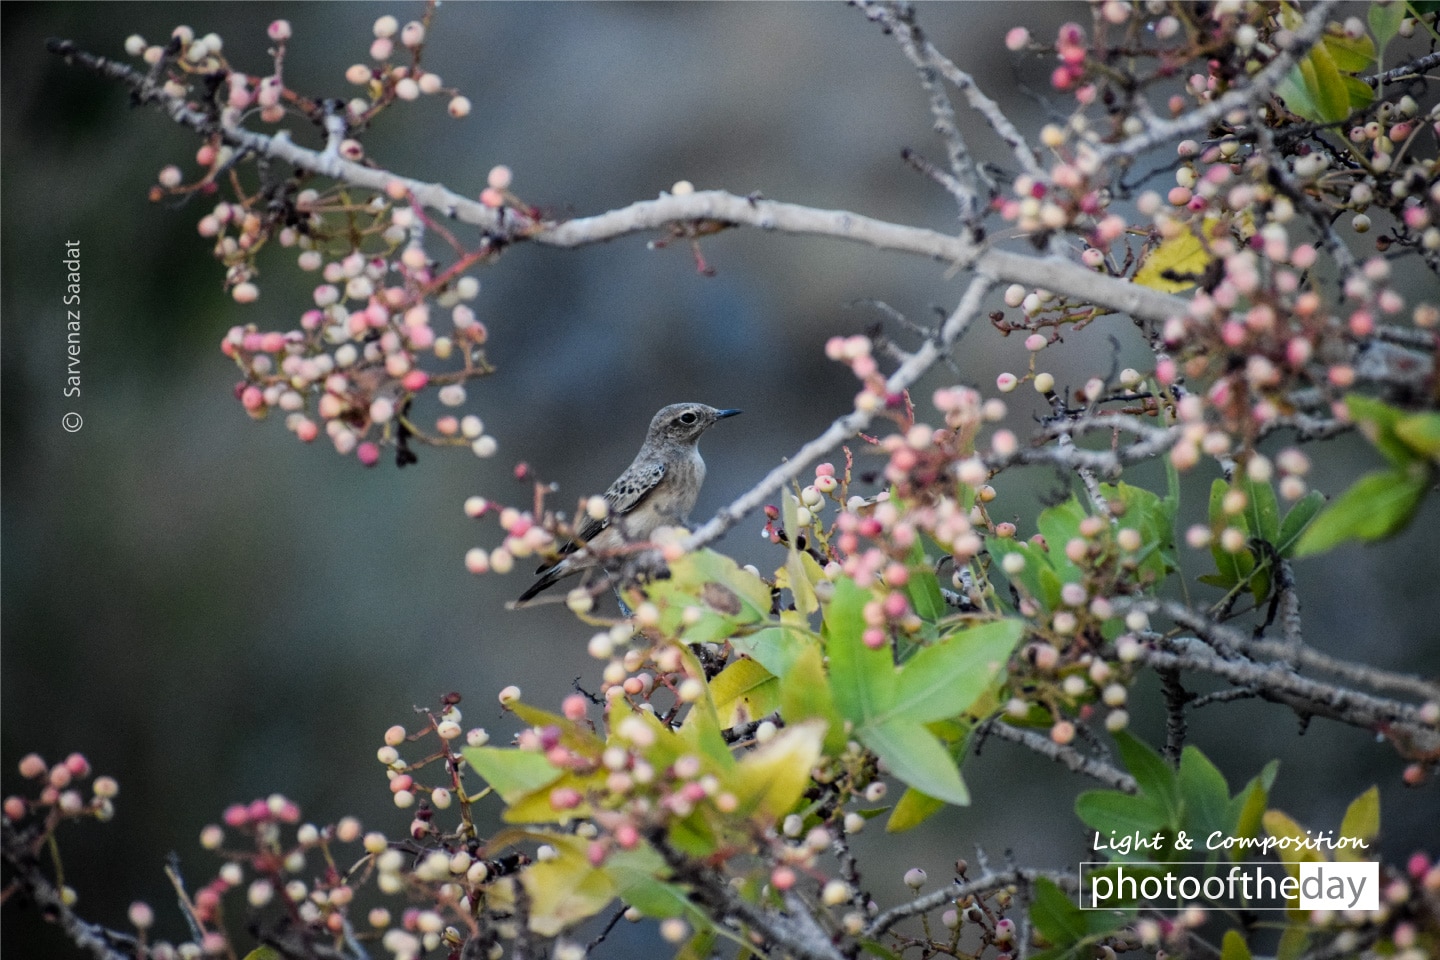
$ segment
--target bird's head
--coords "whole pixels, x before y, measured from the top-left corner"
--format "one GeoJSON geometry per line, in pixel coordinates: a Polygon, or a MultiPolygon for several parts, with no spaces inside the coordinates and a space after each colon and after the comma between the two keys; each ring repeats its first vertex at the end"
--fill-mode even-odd
{"type": "Polygon", "coordinates": [[[704,404],[687,402],[672,404],[661,409],[651,421],[647,440],[653,442],[694,443],[702,433],[719,420],[739,414],[739,409],[717,409],[704,404]]]}

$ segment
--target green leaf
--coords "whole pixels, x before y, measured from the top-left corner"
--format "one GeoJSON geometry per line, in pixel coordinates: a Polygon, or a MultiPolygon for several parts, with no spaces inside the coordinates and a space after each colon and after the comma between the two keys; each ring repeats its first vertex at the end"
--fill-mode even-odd
{"type": "Polygon", "coordinates": [[[862,937],[857,941],[863,949],[866,957],[873,957],[877,960],[902,960],[902,957],[878,941],[862,937]]]}
{"type": "MultiPolygon", "coordinates": [[[[1065,546],[1072,539],[1079,537],[1079,525],[1090,514],[1074,495],[1067,501],[1042,511],[1037,519],[1037,527],[1046,540],[1050,564],[1061,583],[1078,582],[1082,579],[1080,570],[1065,556],[1065,546]]],[[[1055,594],[1058,601],[1058,586],[1055,594]]]]}
{"type": "MultiPolygon", "coordinates": [[[[722,724],[707,686],[704,696],[694,703],[677,731],[678,739],[692,749],[703,758],[708,759],[716,770],[726,770],[734,767],[736,761],[722,732],[722,724]]],[[[693,662],[687,672],[692,676],[704,676],[703,668],[693,662]]],[[[687,649],[687,660],[694,655],[687,649]]]]}
{"type": "Polygon", "coordinates": [[[835,705],[825,673],[819,649],[813,645],[804,649],[781,681],[781,713],[791,724],[814,718],[827,722],[825,749],[828,754],[838,754],[844,750],[846,743],[846,732],[843,721],[835,705]]]}
{"type": "MultiPolygon", "coordinates": [[[[1230,801],[1227,808],[1228,834],[1236,838],[1255,838],[1259,836],[1263,815],[1268,805],[1268,794],[1278,772],[1279,760],[1273,760],[1262,769],[1261,773],[1251,779],[1238,795],[1230,801]]],[[[1237,861],[1246,859],[1247,855],[1244,848],[1237,846],[1230,849],[1230,859],[1237,861]]]]}
{"type": "Polygon", "coordinates": [[[1323,43],[1316,43],[1300,65],[1306,78],[1307,91],[1319,110],[1321,121],[1327,123],[1337,122],[1349,115],[1349,101],[1342,75],[1327,45],[1323,43]]]}
{"type": "Polygon", "coordinates": [[[1367,18],[1369,26],[1374,38],[1378,60],[1377,69],[1380,73],[1384,71],[1383,55],[1389,43],[1398,33],[1400,26],[1406,15],[1405,3],[1398,1],[1384,4],[1370,2],[1367,18]]]}
{"type": "Polygon", "coordinates": [[[1375,92],[1360,78],[1346,74],[1342,76],[1343,84],[1349,106],[1350,114],[1363,110],[1374,100],[1375,92]]]}
{"type": "Polygon", "coordinates": [[[544,755],[516,749],[484,746],[463,748],[462,754],[469,765],[493,787],[507,805],[515,803],[528,794],[554,783],[564,773],[550,764],[544,755]]]}
{"type": "Polygon", "coordinates": [[[1307,91],[1301,66],[1297,64],[1276,86],[1275,92],[1290,112],[1304,119],[1316,122],[1321,122],[1319,107],[1315,103],[1307,91]]]}
{"type": "Polygon", "coordinates": [[[1394,424],[1395,435],[1410,449],[1421,456],[1440,463],[1440,413],[1421,413],[1404,417],[1394,424]]]}
{"type": "Polygon", "coordinates": [[[916,568],[925,561],[924,554],[917,539],[912,555],[910,575],[905,587],[907,596],[915,611],[927,625],[936,623],[947,615],[948,611],[944,601],[938,579],[933,569],[927,566],[916,568]]]}
{"type": "Polygon", "coordinates": [[[675,955],[675,960],[707,960],[716,954],[717,930],[712,926],[701,926],[690,938],[675,955]]]}
{"type": "Polygon", "coordinates": [[[1195,746],[1186,746],[1182,752],[1177,781],[1184,808],[1186,825],[1191,831],[1192,839],[1204,838],[1227,827],[1227,811],[1230,799],[1227,783],[1222,773],[1195,746]]]}
{"type": "Polygon", "coordinates": [[[1379,400],[1360,394],[1348,394],[1344,400],[1350,417],[1357,425],[1361,434],[1369,441],[1396,467],[1405,467],[1415,460],[1415,450],[1397,435],[1397,428],[1404,415],[1402,411],[1379,400]]]}
{"type": "Polygon", "coordinates": [[[945,803],[910,786],[904,792],[892,811],[885,828],[887,833],[898,833],[914,828],[945,807],[945,803]]]}
{"type": "Polygon", "coordinates": [[[1392,535],[1404,528],[1417,510],[1432,481],[1432,470],[1411,468],[1370,473],[1361,478],[1327,507],[1314,521],[1301,537],[1295,551],[1297,557],[1321,553],[1349,540],[1376,541],[1392,535]]]}
{"type": "Polygon", "coordinates": [[[970,707],[992,684],[1002,672],[1024,632],[1024,621],[1007,619],[985,623],[955,632],[922,649],[907,662],[899,677],[894,703],[886,715],[922,723],[958,716],[970,707]]]}
{"type": "Polygon", "coordinates": [[[1220,960],[1252,960],[1252,955],[1244,938],[1237,930],[1231,929],[1226,931],[1223,937],[1220,956],[1220,960]]]}
{"type": "Polygon", "coordinates": [[[1137,555],[1139,573],[1151,576],[1155,585],[1179,567],[1174,540],[1174,514],[1178,502],[1173,493],[1163,499],[1150,490],[1123,483],[1100,485],[1101,493],[1108,501],[1117,501],[1123,506],[1118,521],[1119,527],[1133,529],[1140,533],[1144,545],[1137,555]]]}
{"type": "Polygon", "coordinates": [[[630,906],[634,907],[648,918],[664,918],[676,916],[689,916],[698,920],[705,916],[690,903],[687,891],[673,884],[667,879],[669,870],[658,852],[643,843],[629,850],[615,850],[606,858],[605,869],[614,883],[617,894],[630,906]]]}
{"type": "Polygon", "coordinates": [[[1097,790],[1082,793],[1075,801],[1075,810],[1079,819],[1099,834],[1099,839],[1092,837],[1091,849],[1102,843],[1107,845],[1099,849],[1106,854],[1107,859],[1145,861],[1155,858],[1150,850],[1131,850],[1123,854],[1113,849],[1109,839],[1138,835],[1150,837],[1169,825],[1169,814],[1161,801],[1148,795],[1129,795],[1117,791],[1097,790]]]}
{"type": "Polygon", "coordinates": [[[1152,747],[1135,737],[1127,731],[1121,730],[1113,735],[1127,770],[1134,776],[1141,791],[1160,801],[1167,811],[1170,825],[1178,825],[1181,812],[1181,802],[1176,773],[1152,747]]]}
{"type": "Polygon", "coordinates": [[[1269,482],[1255,482],[1246,475],[1242,475],[1238,486],[1246,495],[1247,499],[1245,517],[1250,533],[1254,536],[1274,544],[1278,537],[1279,529],[1279,514],[1277,501],[1272,487],[1269,482]]]}
{"type": "Polygon", "coordinates": [[[261,945],[245,955],[244,960],[284,960],[283,955],[269,945],[261,945]]]}
{"type": "Polygon", "coordinates": [[[863,613],[865,604],[875,599],[871,591],[862,589],[846,576],[835,581],[834,594],[825,611],[826,651],[829,658],[830,684],[836,706],[845,717],[858,725],[889,710],[895,700],[896,673],[888,645],[872,650],[864,644],[862,637],[865,624],[863,613]]]}
{"type": "Polygon", "coordinates": [[[1229,519],[1223,509],[1223,500],[1230,487],[1222,478],[1216,478],[1212,483],[1209,501],[1209,523],[1212,534],[1211,551],[1218,573],[1218,578],[1213,580],[1201,579],[1226,589],[1232,588],[1246,579],[1254,568],[1254,557],[1248,549],[1232,554],[1221,548],[1221,535],[1229,524],[1229,519]]]}
{"type": "Polygon", "coordinates": [[[1311,931],[1308,920],[1301,925],[1288,926],[1282,933],[1277,947],[1276,960],[1299,960],[1307,954],[1311,931]]]}
{"type": "Polygon", "coordinates": [[[670,565],[670,577],[652,581],[645,585],[643,593],[661,609],[660,629],[665,632],[682,633],[687,643],[712,642],[728,638],[744,627],[755,625],[768,619],[770,608],[770,589],[759,577],[740,568],[732,558],[708,550],[702,550],[683,556],[670,565]],[[686,608],[698,607],[704,615],[697,621],[686,623],[686,608]]]}
{"type": "MultiPolygon", "coordinates": [[[[1003,562],[1006,556],[1013,553],[1022,556],[1025,561],[1024,567],[1016,574],[1005,573],[1006,580],[1023,596],[1031,597],[1049,609],[1059,600],[1060,583],[1052,567],[1049,553],[1037,545],[1012,539],[991,538],[986,547],[996,562],[992,567],[991,576],[997,571],[1003,572],[1003,562]]],[[[1008,600],[1002,593],[1003,600],[1008,600]]]]}
{"type": "Polygon", "coordinates": [[[960,806],[969,805],[969,793],[949,752],[932,733],[919,723],[897,719],[881,724],[860,726],[855,731],[856,738],[886,763],[893,774],[908,785],[944,802],[960,806]]]}
{"type": "Polygon", "coordinates": [[[774,627],[768,627],[746,636],[734,636],[729,639],[734,649],[756,661],[774,676],[784,678],[793,664],[805,650],[816,648],[815,637],[809,631],[785,625],[774,627]]]}
{"type": "Polygon", "coordinates": [[[1078,906],[1052,881],[1043,876],[1035,881],[1030,915],[1032,923],[1051,946],[1058,948],[1067,948],[1076,944],[1087,935],[1088,929],[1084,915],[1078,906]]]}
{"type": "Polygon", "coordinates": [[[1325,503],[1324,495],[1316,491],[1310,491],[1293,505],[1283,520],[1274,545],[1280,557],[1290,558],[1301,535],[1325,503]]]}

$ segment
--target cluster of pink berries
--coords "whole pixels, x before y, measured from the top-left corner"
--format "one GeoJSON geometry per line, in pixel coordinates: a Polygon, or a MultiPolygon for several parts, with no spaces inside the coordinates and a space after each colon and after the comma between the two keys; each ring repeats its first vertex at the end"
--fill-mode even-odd
{"type": "MultiPolygon", "coordinates": [[[[429,258],[421,243],[428,231],[450,239],[445,230],[433,226],[400,181],[364,202],[347,191],[294,187],[278,205],[269,191],[246,192],[232,176],[237,193],[199,218],[198,233],[214,242],[214,254],[226,268],[225,285],[237,303],[250,304],[259,300],[257,254],[272,242],[298,250],[299,269],[322,275],[297,330],[265,331],[255,324],[234,327],[222,341],[222,351],[236,361],[244,378],[235,394],[249,415],[258,419],[278,410],[296,437],[310,443],[324,432],[338,452],[375,465],[385,445],[397,446],[400,463],[413,458],[408,443],[465,444],[483,458],[497,449],[478,417],[441,414],[430,431],[421,429],[411,417],[412,403],[431,390],[446,408],[464,405],[466,380],[490,372],[480,349],[488,335],[471,306],[480,284],[464,272],[495,253],[486,242],[469,254],[456,246],[458,260],[444,270],[429,258]],[[444,329],[435,322],[442,311],[447,315],[444,329]]],[[[153,66],[166,66],[173,95],[188,96],[195,76],[222,74],[226,80],[223,123],[237,126],[255,109],[265,122],[277,123],[290,111],[318,121],[326,107],[285,87],[282,62],[293,30],[285,20],[270,24],[274,71],[258,79],[233,70],[224,59],[219,36],[198,37],[187,27],[176,28],[170,47],[149,45],[137,35],[126,41],[127,50],[153,66]]],[[[469,113],[470,101],[445,89],[438,76],[419,66],[428,25],[384,16],[375,21],[370,55],[375,65],[354,65],[346,76],[368,93],[347,102],[344,120],[358,130],[389,104],[443,92],[452,94],[449,112],[456,117],[469,113]],[[391,62],[397,51],[408,57],[405,66],[391,62]]],[[[153,196],[218,192],[235,165],[235,152],[217,135],[197,150],[198,180],[189,184],[178,165],[162,169],[153,196]]],[[[508,191],[512,174],[498,166],[490,173],[487,204],[519,203],[508,191]]],[[[348,136],[332,144],[346,159],[359,160],[364,152],[358,141],[348,136]]]]}
{"type": "Polygon", "coordinates": [[[56,820],[90,816],[105,821],[114,816],[113,798],[118,794],[118,784],[113,777],[97,776],[92,783],[88,799],[80,788],[81,783],[90,777],[92,772],[89,760],[81,753],[72,753],[59,763],[50,766],[37,754],[31,753],[22,758],[18,766],[21,777],[36,783],[39,789],[34,798],[16,794],[6,797],[3,802],[4,816],[16,823],[31,815],[54,815],[56,820]]]}
{"type": "Polygon", "coordinates": [[[1085,723],[1093,719],[1099,706],[1105,707],[1104,726],[1113,733],[1128,726],[1130,718],[1127,708],[1129,687],[1135,671],[1132,665],[1142,649],[1132,634],[1124,634],[1116,641],[1116,657],[1110,660],[1068,642],[1059,646],[1044,640],[1033,641],[1022,652],[1020,662],[1030,668],[1023,682],[1027,695],[1011,697],[1003,709],[1011,721],[1033,723],[1037,716],[1049,716],[1051,724],[1049,734],[1052,741],[1062,746],[1072,743],[1078,732],[1076,722],[1085,723]]]}
{"type": "Polygon", "coordinates": [[[401,26],[395,17],[386,15],[376,19],[372,30],[374,38],[368,53],[373,64],[357,63],[347,69],[345,76],[349,83],[366,89],[369,97],[352,99],[346,108],[353,118],[363,120],[394,99],[413,101],[424,95],[448,95],[447,112],[457,119],[468,115],[473,107],[470,100],[453,89],[445,87],[437,74],[422,69],[419,62],[427,32],[425,24],[419,21],[411,21],[401,26]],[[391,62],[396,52],[397,39],[401,49],[410,54],[412,62],[408,65],[398,65],[391,62]]]}
{"type": "MultiPolygon", "coordinates": [[[[557,541],[556,531],[562,530],[555,518],[546,516],[545,522],[537,522],[533,513],[508,506],[502,507],[478,496],[471,496],[464,504],[465,514],[473,519],[495,515],[505,536],[501,544],[488,551],[476,546],[467,553],[465,560],[467,568],[471,573],[480,574],[492,571],[503,575],[514,569],[516,559],[523,559],[545,554],[553,549],[557,541]]],[[[585,508],[586,514],[602,520],[608,511],[608,506],[602,497],[595,496],[586,501],[585,508]]]]}
{"type": "Polygon", "coordinates": [[[866,412],[874,412],[885,409],[896,409],[904,403],[903,396],[890,393],[886,387],[886,379],[873,355],[873,344],[868,337],[858,335],[847,337],[832,337],[827,341],[825,349],[828,358],[847,364],[855,375],[863,384],[863,390],[855,397],[855,409],[866,412]]]}
{"type": "MultiPolygon", "coordinates": [[[[606,661],[603,712],[609,736],[599,736],[590,717],[590,698],[578,693],[565,698],[561,717],[522,730],[515,741],[519,749],[543,755],[550,767],[567,773],[548,792],[549,809],[561,820],[578,820],[573,832],[584,842],[584,854],[591,866],[602,867],[614,853],[639,848],[649,835],[698,814],[714,818],[713,828],[728,829],[740,804],[701,755],[685,752],[658,715],[669,701],[676,708],[705,696],[704,681],[686,673],[680,646],[660,639],[651,646],[633,645],[632,625],[620,624],[591,638],[590,654],[606,661]],[[657,707],[654,697],[663,691],[670,695],[657,707]]],[[[856,833],[864,828],[865,816],[841,810],[850,799],[872,805],[884,798],[887,784],[877,779],[873,758],[855,746],[831,762],[819,779],[840,795],[832,823],[791,814],[763,837],[769,848],[764,879],[775,891],[790,891],[804,875],[819,876],[818,856],[831,849],[837,831],[856,833]]],[[[856,901],[857,894],[847,883],[820,877],[821,901],[829,907],[856,901]]],[[[764,720],[751,724],[741,746],[763,747],[781,734],[778,724],[764,720]]],[[[500,693],[500,704],[519,711],[521,692],[511,686],[500,693]]],[[[636,621],[658,623],[656,612],[637,611],[636,621]]],[[[527,720],[545,717],[525,709],[527,720]]]]}
{"type": "Polygon", "coordinates": [[[245,378],[236,388],[237,398],[252,417],[260,420],[276,409],[286,416],[286,426],[304,442],[314,441],[323,428],[340,454],[354,453],[367,466],[378,461],[381,442],[397,442],[402,432],[421,441],[468,444],[478,457],[493,455],[497,445],[477,416],[440,415],[435,422],[435,435],[429,438],[408,419],[411,405],[422,392],[434,389],[442,406],[455,407],[466,403],[465,381],[488,372],[481,349],[488,333],[466,302],[478,295],[479,283],[471,277],[460,277],[439,301],[449,304],[447,330],[437,334],[424,287],[432,280],[424,266],[418,269],[353,252],[323,265],[315,250],[302,253],[302,268],[323,269],[326,281],[315,288],[315,307],[302,315],[299,330],[261,332],[252,326],[232,328],[221,343],[222,352],[236,361],[245,378]],[[402,271],[402,284],[379,288],[391,269],[402,271]],[[433,361],[450,369],[426,370],[424,364],[433,361]]]}

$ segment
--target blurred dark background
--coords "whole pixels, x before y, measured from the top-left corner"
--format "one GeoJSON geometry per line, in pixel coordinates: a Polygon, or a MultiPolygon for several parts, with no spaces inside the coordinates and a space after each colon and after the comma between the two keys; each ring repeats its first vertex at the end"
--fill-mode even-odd
{"type": "MultiPolygon", "coordinates": [[[[685,244],[652,253],[640,237],[573,252],[517,247],[484,273],[476,312],[489,325],[496,376],[474,384],[469,405],[501,443],[493,460],[422,448],[418,467],[364,469],[322,443],[303,447],[276,421],[252,424],[229,393],[236,374],[217,346],[232,323],[291,328],[309,297],[287,251],[264,259],[261,301],[235,306],[194,224],[210,205],[149,204],[145,192],[168,162],[192,172],[196,141],[157,113],[130,109],[124,91],[45,52],[50,35],[117,58],[132,31],[159,42],[179,23],[222,35],[231,62],[255,74],[267,71],[265,24],[283,16],[295,25],[285,75],[297,90],[346,96],[345,67],[366,57],[376,16],[418,17],[419,4],[4,4],[3,19],[3,789],[19,790],[16,762],[31,749],[54,761],[77,749],[122,783],[115,821],[64,830],[60,846],[86,918],[123,928],[126,904],[140,897],[158,905],[160,936],[184,935],[161,870],[166,851],[177,850],[193,888],[219,865],[195,840],[226,804],[282,791],[319,824],[350,814],[395,836],[406,828],[373,755],[386,727],[458,690],[467,721],[509,735],[494,695],[515,682],[536,705],[556,704],[579,676],[595,682],[585,629],[560,608],[505,611],[529,577],[469,576],[460,562],[469,546],[495,544],[494,526],[467,522],[460,505],[473,492],[519,503],[529,494],[510,474],[520,460],[562,485],[561,503],[602,489],[630,459],[654,409],[681,399],[746,410],[704,439],[710,473],[697,518],[730,500],[850,405],[856,381],[822,351],[828,335],[862,331],[877,315],[851,301],[878,297],[923,323],[953,306],[966,281],[932,263],[819,239],[735,231],[704,242],[716,278],[699,277],[685,244]],[[64,399],[63,250],[67,239],[82,243],[83,397],[64,399]],[[59,426],[71,409],[85,418],[75,435],[59,426]]],[[[492,164],[510,164],[519,196],[555,213],[585,215],[654,196],[677,180],[949,230],[954,205],[898,158],[906,145],[943,160],[922,90],[895,43],[853,10],[833,4],[513,4],[445,4],[433,28],[424,63],[475,102],[468,120],[451,121],[439,96],[387,113],[365,143],[383,166],[475,195],[492,164]]],[[[1435,790],[1406,791],[1395,754],[1364,733],[1318,721],[1301,739],[1295,718],[1281,709],[1244,703],[1195,717],[1191,734],[1238,786],[1272,756],[1284,759],[1275,802],[1307,825],[1334,828],[1348,800],[1376,781],[1384,795],[1385,852],[1394,859],[1435,838],[1435,790]]],[[[902,869],[918,862],[939,878],[978,844],[1041,867],[1075,864],[1084,848],[1072,797],[1093,785],[997,742],[966,766],[976,803],[901,837],[867,836],[877,897],[898,900],[902,869]]],[[[1433,502],[1405,535],[1376,549],[1346,549],[1299,566],[1310,643],[1326,652],[1429,675],[1438,673],[1433,502]]],[[[1001,39],[1021,14],[1040,38],[1065,19],[1088,20],[1084,5],[922,5],[928,33],[1030,130],[1047,118],[1043,61],[1014,68],[1001,39]]],[[[959,380],[991,389],[997,371],[1024,368],[1022,344],[978,325],[957,350],[960,375],[940,369],[915,394],[923,411],[933,387],[959,380]]],[[[1064,382],[1109,368],[1108,333],[1122,339],[1125,363],[1144,363],[1129,322],[1110,317],[1047,358],[1064,382]]],[[[1315,485],[1333,494],[1377,458],[1353,438],[1315,450],[1315,485]]],[[[7,907],[4,940],[17,957],[75,956],[54,931],[7,907]]],[[[1056,478],[1040,472],[1004,477],[1001,503],[1024,523],[1056,478]]],[[[763,566],[776,564],[753,519],[730,533],[722,548],[763,566]]],[[[1005,162],[993,139],[966,117],[965,128],[982,159],[1005,162]]],[[[1158,736],[1153,690],[1139,694],[1136,730],[1158,736]]],[[[1187,479],[1187,522],[1200,511],[1208,474],[1187,479]]],[[[1014,428],[1024,432],[1027,398],[1017,399],[1014,428]]],[[[622,932],[638,944],[655,935],[644,926],[622,932]]],[[[1190,579],[1209,561],[1187,555],[1190,579]]]]}

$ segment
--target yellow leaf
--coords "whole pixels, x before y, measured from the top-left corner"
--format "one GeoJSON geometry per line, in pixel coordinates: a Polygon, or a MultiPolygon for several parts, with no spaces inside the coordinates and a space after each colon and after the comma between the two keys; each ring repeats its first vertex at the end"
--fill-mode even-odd
{"type": "Polygon", "coordinates": [[[809,786],[811,772],[821,755],[827,724],[820,720],[810,720],[785,728],[770,741],[743,757],[731,780],[734,792],[740,801],[739,811],[772,821],[789,812],[809,786]]]}
{"type": "Polygon", "coordinates": [[[603,791],[605,782],[604,771],[582,775],[568,771],[554,782],[517,798],[507,801],[508,805],[501,815],[506,823],[527,824],[554,823],[565,824],[571,820],[589,818],[593,812],[591,805],[585,801],[570,809],[558,810],[551,805],[551,796],[555,790],[567,788],[576,790],[583,799],[593,791],[603,791]]]}
{"type": "MultiPolygon", "coordinates": [[[[1271,809],[1263,815],[1262,822],[1267,833],[1278,840],[1288,838],[1298,845],[1307,839],[1306,831],[1287,815],[1280,811],[1271,809]]],[[[1326,862],[1327,858],[1320,851],[1312,849],[1284,849],[1276,851],[1284,867],[1289,874],[1298,880],[1298,864],[1302,862],[1326,862]]]]}
{"type": "Polygon", "coordinates": [[[1204,217],[1200,228],[1207,240],[1203,241],[1193,228],[1184,230],[1173,237],[1164,240],[1143,259],[1133,278],[1134,283],[1169,293],[1176,293],[1195,286],[1214,260],[1209,247],[1208,238],[1215,238],[1232,233],[1241,240],[1247,240],[1257,232],[1252,214],[1247,211],[1231,221],[1214,215],[1204,217]]]}
{"type": "MultiPolygon", "coordinates": [[[[1349,805],[1342,819],[1339,832],[1339,837],[1358,839],[1372,846],[1380,831],[1380,800],[1377,786],[1372,786],[1349,805]]],[[[1374,859],[1365,848],[1345,847],[1336,851],[1336,860],[1355,862],[1374,859]]]]}
{"type": "Polygon", "coordinates": [[[614,883],[605,871],[591,866],[587,856],[588,841],[575,836],[553,835],[545,838],[558,855],[554,858],[529,865],[521,875],[521,881],[531,899],[530,929],[540,936],[556,936],[569,926],[598,913],[614,899],[616,892],[614,883]]]}
{"type": "Polygon", "coordinates": [[[1186,230],[1169,239],[1162,241],[1143,261],[1132,279],[1134,283],[1167,293],[1176,293],[1194,287],[1214,258],[1192,231],[1186,230]]]}

